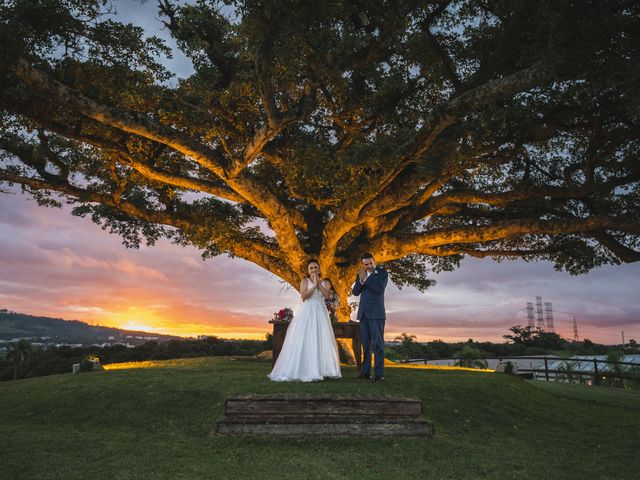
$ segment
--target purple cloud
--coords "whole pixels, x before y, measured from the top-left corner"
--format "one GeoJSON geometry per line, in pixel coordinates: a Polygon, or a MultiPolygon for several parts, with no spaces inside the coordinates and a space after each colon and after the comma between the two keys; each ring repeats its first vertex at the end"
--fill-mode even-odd
{"type": "MultiPolygon", "coordinates": [[[[273,275],[244,260],[221,257],[203,262],[197,249],[179,247],[162,240],[154,247],[142,247],[138,250],[124,249],[118,236],[109,235],[88,220],[71,216],[69,207],[54,209],[39,207],[25,195],[1,194],[0,202],[0,306],[23,312],[114,325],[143,325],[161,332],[186,335],[208,333],[225,336],[262,337],[269,329],[268,321],[276,310],[285,306],[296,307],[299,303],[298,293],[273,275]]],[[[640,338],[640,306],[636,285],[640,272],[639,264],[603,267],[579,278],[555,271],[550,263],[503,262],[498,264],[489,260],[467,259],[459,271],[439,273],[437,286],[423,294],[411,288],[400,290],[390,284],[387,294],[387,338],[392,338],[402,332],[417,334],[420,340],[439,338],[450,340],[474,339],[500,341],[511,325],[527,323],[525,305],[538,295],[553,303],[556,330],[566,337],[572,338],[572,318],[577,317],[581,336],[600,342],[617,343],[623,329],[627,338],[640,338]]]]}

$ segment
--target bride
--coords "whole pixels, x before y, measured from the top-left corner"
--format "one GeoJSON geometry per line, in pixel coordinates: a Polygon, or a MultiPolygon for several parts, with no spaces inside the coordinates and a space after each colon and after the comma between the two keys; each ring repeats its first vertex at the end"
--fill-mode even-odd
{"type": "Polygon", "coordinates": [[[269,377],[273,381],[301,381],[306,382],[323,380],[325,378],[340,378],[341,374],[337,347],[329,315],[323,299],[330,297],[331,293],[327,285],[321,280],[319,264],[314,258],[307,262],[309,277],[302,280],[300,290],[303,303],[298,309],[288,328],[281,352],[269,377]]]}

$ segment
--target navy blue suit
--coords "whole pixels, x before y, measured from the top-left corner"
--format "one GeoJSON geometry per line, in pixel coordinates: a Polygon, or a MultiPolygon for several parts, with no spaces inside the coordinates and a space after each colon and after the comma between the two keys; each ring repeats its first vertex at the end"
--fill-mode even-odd
{"type": "Polygon", "coordinates": [[[384,328],[386,317],[384,302],[384,293],[388,280],[388,274],[384,268],[377,267],[362,284],[357,276],[352,292],[354,296],[360,296],[357,314],[357,318],[360,322],[360,329],[364,354],[361,373],[369,377],[371,368],[371,354],[374,354],[374,376],[383,378],[384,358],[384,328]]]}

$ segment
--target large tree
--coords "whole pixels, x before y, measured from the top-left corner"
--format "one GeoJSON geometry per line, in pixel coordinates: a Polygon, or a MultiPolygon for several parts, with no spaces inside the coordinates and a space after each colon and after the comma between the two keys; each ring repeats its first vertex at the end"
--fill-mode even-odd
{"type": "Polygon", "coordinates": [[[345,299],[361,251],[372,251],[378,262],[385,262],[395,284],[428,288],[427,269],[454,269],[464,256],[550,260],[574,274],[605,264],[640,260],[640,176],[638,128],[640,97],[640,4],[634,0],[583,1],[443,0],[274,0],[158,2],[159,17],[194,67],[189,78],[177,78],[167,71],[169,48],[138,26],[116,22],[107,2],[95,0],[8,0],[0,8],[0,183],[19,184],[46,206],[64,200],[74,204],[74,211],[122,235],[129,246],[167,236],[177,243],[196,245],[207,257],[226,253],[256,263],[297,288],[308,258],[314,256],[345,299]]]}

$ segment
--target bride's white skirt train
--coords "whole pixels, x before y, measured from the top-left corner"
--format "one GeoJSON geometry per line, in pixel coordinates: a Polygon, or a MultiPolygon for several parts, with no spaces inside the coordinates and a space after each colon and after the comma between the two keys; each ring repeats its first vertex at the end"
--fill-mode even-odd
{"type": "Polygon", "coordinates": [[[272,371],[268,376],[273,381],[298,381],[307,382],[323,380],[325,378],[341,378],[341,374],[337,347],[330,319],[324,303],[316,294],[302,304],[289,325],[282,349],[272,371]]]}

